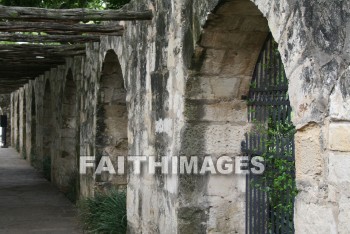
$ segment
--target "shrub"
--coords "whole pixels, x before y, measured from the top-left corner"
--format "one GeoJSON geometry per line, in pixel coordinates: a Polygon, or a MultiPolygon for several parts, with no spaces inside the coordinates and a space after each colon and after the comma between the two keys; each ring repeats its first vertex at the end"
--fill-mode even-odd
{"type": "Polygon", "coordinates": [[[91,233],[112,234],[125,234],[126,232],[127,221],[126,212],[126,193],[123,191],[112,190],[107,192],[101,193],[103,192],[98,193],[93,197],[80,200],[78,204],[79,217],[83,226],[85,230],[91,233]]]}

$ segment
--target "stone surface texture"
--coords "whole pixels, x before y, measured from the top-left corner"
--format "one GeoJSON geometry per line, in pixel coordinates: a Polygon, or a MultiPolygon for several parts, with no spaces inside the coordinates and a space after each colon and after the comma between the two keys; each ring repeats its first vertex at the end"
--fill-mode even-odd
{"type": "MultiPolygon", "coordinates": [[[[127,126],[126,132],[121,131],[117,126],[109,139],[118,147],[125,142],[123,150],[107,151],[147,156],[211,155],[215,158],[224,155],[234,158],[241,155],[240,145],[244,135],[250,127],[247,121],[245,100],[256,61],[269,30],[278,44],[289,84],[289,94],[293,111],[293,122],[297,129],[295,141],[297,185],[299,192],[295,205],[295,223],[296,233],[349,233],[349,208],[350,186],[349,176],[350,132],[350,2],[343,0],[336,1],[314,0],[204,0],[200,1],[164,0],[133,0],[125,8],[133,10],[151,9],[154,13],[154,20],[141,22],[119,22],[126,27],[123,37],[102,36],[101,43],[87,44],[87,55],[67,59],[66,64],[50,70],[11,95],[11,115],[12,143],[29,162],[32,157],[43,160],[44,138],[44,94],[46,81],[50,81],[52,120],[51,139],[52,180],[61,190],[68,173],[63,168],[62,148],[63,99],[67,74],[71,69],[76,88],[76,116],[72,135],[76,136],[75,157],[95,155],[97,150],[98,97],[101,90],[101,79],[105,58],[108,51],[115,51],[124,81],[126,113],[125,109],[111,113],[119,115],[122,126],[127,126]],[[33,128],[32,119],[37,121],[33,128]]],[[[130,233],[244,233],[245,191],[244,177],[240,175],[191,177],[184,175],[137,175],[129,174],[127,184],[128,228],[130,233]]],[[[79,178],[79,196],[91,196],[96,189],[95,176],[91,173],[79,178]]],[[[73,161],[66,162],[75,170],[77,166],[73,161]]],[[[106,119],[105,126],[117,124],[106,119]]],[[[117,97],[121,89],[115,89],[117,97]]]]}

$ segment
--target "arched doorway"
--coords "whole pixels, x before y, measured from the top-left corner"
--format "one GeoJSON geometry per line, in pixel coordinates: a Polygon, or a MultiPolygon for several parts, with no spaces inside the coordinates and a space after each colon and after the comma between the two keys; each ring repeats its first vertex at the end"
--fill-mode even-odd
{"type": "Polygon", "coordinates": [[[77,88],[73,78],[73,74],[70,68],[66,77],[65,87],[63,91],[62,113],[61,132],[61,141],[60,154],[58,158],[55,162],[55,168],[59,168],[54,170],[55,178],[55,182],[60,189],[71,201],[75,202],[78,196],[79,180],[78,166],[79,158],[78,159],[79,151],[78,137],[77,108],[77,88]]]}
{"type": "MultiPolygon", "coordinates": [[[[295,128],[291,120],[292,111],[289,100],[288,89],[288,82],[277,46],[271,34],[269,34],[259,56],[250,86],[249,94],[247,98],[248,104],[248,121],[253,124],[253,128],[246,134],[246,138],[242,143],[242,150],[248,157],[249,162],[258,157],[264,161],[265,169],[262,174],[247,173],[246,182],[246,233],[294,233],[293,212],[294,214],[294,198],[297,193],[295,182],[295,172],[294,139],[295,128]]],[[[255,168],[254,164],[250,164],[250,168],[255,168]]]]}
{"type": "Polygon", "coordinates": [[[11,95],[11,109],[10,114],[11,124],[10,128],[11,126],[11,135],[10,144],[14,149],[15,147],[15,106],[14,95],[11,95]]]}
{"type": "MultiPolygon", "coordinates": [[[[251,1],[224,1],[216,7],[213,13],[209,15],[192,59],[191,74],[186,84],[185,128],[183,132],[183,141],[181,154],[186,156],[197,155],[201,157],[210,155],[216,165],[219,158],[229,156],[235,168],[243,155],[241,144],[245,137],[245,133],[250,131],[252,124],[248,120],[248,107],[247,98],[256,63],[269,31],[267,21],[257,7],[251,1]]],[[[247,230],[245,226],[246,212],[246,179],[243,173],[236,168],[231,175],[217,175],[207,174],[203,176],[180,175],[179,180],[179,210],[178,215],[179,233],[206,233],[210,232],[231,233],[243,233],[247,230]]]]}
{"type": "Polygon", "coordinates": [[[22,140],[21,138],[22,143],[21,150],[21,154],[24,159],[27,159],[27,151],[26,149],[27,143],[26,139],[27,135],[27,125],[26,127],[27,119],[27,115],[26,98],[26,93],[24,89],[23,93],[23,97],[22,120],[21,126],[22,132],[22,140]]]}
{"type": "Polygon", "coordinates": [[[18,92],[17,94],[16,109],[16,148],[19,153],[20,151],[20,99],[19,101],[20,97],[18,92]]]}
{"type": "MultiPolygon", "coordinates": [[[[117,156],[126,156],[128,152],[127,127],[128,123],[128,115],[126,103],[126,92],[121,67],[117,56],[113,50],[108,50],[102,67],[102,71],[98,93],[96,129],[96,166],[99,163],[102,156],[107,156],[112,160],[113,165],[117,165],[117,156]]],[[[103,190],[112,186],[120,188],[125,188],[127,183],[126,175],[109,175],[103,172],[101,176],[97,176],[96,180],[98,188],[103,190]]]]}
{"type": "Polygon", "coordinates": [[[43,148],[42,167],[44,176],[47,180],[51,181],[51,173],[52,165],[51,167],[52,155],[51,149],[52,147],[52,137],[53,133],[52,114],[52,104],[51,91],[50,82],[51,81],[47,80],[45,86],[45,90],[43,98],[43,122],[42,126],[43,134],[43,148]]]}
{"type": "Polygon", "coordinates": [[[40,164],[39,166],[38,164],[37,145],[36,137],[37,133],[37,119],[36,112],[37,114],[36,107],[36,102],[34,86],[32,86],[31,91],[31,107],[30,111],[31,115],[30,128],[30,153],[30,159],[31,165],[35,167],[36,168],[41,168],[40,164]]]}

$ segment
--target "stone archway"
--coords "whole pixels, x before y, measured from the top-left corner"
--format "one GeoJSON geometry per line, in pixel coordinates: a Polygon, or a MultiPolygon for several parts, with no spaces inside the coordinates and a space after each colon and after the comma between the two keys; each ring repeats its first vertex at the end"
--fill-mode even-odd
{"type": "Polygon", "coordinates": [[[65,86],[63,91],[62,108],[62,115],[60,135],[61,139],[60,143],[61,145],[59,154],[57,160],[56,158],[53,172],[54,180],[59,189],[72,201],[75,202],[78,196],[79,181],[78,164],[79,159],[78,157],[79,153],[78,140],[78,124],[77,119],[78,119],[77,93],[77,89],[71,69],[69,69],[66,77],[65,86]]]}
{"type": "MultiPolygon", "coordinates": [[[[128,123],[128,115],[126,103],[126,91],[121,67],[117,56],[113,50],[109,50],[106,54],[102,68],[102,72],[99,84],[97,108],[96,131],[96,163],[98,164],[102,156],[109,156],[114,166],[117,166],[117,156],[127,156],[128,152],[127,127],[128,123]]],[[[102,173],[102,175],[96,177],[97,187],[101,189],[105,189],[113,186],[125,188],[127,183],[126,175],[119,176],[117,175],[109,175],[102,173]]]]}
{"type": "Polygon", "coordinates": [[[15,114],[14,116],[15,110],[15,106],[14,95],[11,95],[11,114],[10,112],[11,120],[11,135],[10,144],[14,149],[15,145],[15,125],[14,127],[15,123],[14,122],[15,118],[15,114]]]}
{"type": "Polygon", "coordinates": [[[43,144],[42,149],[42,166],[44,177],[50,181],[51,181],[51,177],[52,165],[51,166],[52,158],[52,151],[53,126],[52,105],[51,88],[49,79],[47,80],[45,85],[45,89],[43,99],[43,112],[42,135],[43,139],[42,144],[43,144]]]}
{"type": "MultiPolygon", "coordinates": [[[[195,51],[192,64],[192,74],[186,85],[186,99],[185,114],[186,122],[181,153],[187,156],[196,155],[204,156],[209,154],[215,162],[220,156],[229,156],[233,163],[238,156],[242,156],[241,145],[244,135],[251,127],[247,119],[247,106],[246,99],[257,59],[269,31],[267,20],[253,3],[249,1],[225,1],[217,6],[213,13],[209,16],[195,51]]],[[[209,175],[196,177],[181,175],[179,181],[180,207],[178,212],[179,224],[179,233],[206,233],[210,232],[233,233],[245,233],[245,175],[236,174],[232,175],[209,175]]]]}
{"type": "Polygon", "coordinates": [[[38,166],[37,143],[37,125],[36,104],[35,91],[34,86],[32,86],[31,91],[31,105],[30,112],[31,116],[30,127],[30,164],[37,168],[40,168],[39,164],[38,166]]]}
{"type": "Polygon", "coordinates": [[[17,93],[16,110],[16,139],[15,137],[16,141],[16,148],[19,153],[20,151],[20,98],[19,93],[17,93]]]}
{"type": "Polygon", "coordinates": [[[23,98],[22,103],[23,101],[22,110],[22,119],[21,123],[22,137],[21,142],[22,140],[21,149],[21,156],[25,159],[27,159],[27,152],[26,148],[27,136],[27,125],[26,127],[27,119],[27,115],[26,98],[26,92],[23,88],[23,98]]]}

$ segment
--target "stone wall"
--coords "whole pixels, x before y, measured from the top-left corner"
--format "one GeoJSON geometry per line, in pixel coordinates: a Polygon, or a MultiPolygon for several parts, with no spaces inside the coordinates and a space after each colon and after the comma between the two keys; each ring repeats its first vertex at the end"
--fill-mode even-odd
{"type": "MultiPolygon", "coordinates": [[[[48,153],[51,159],[50,179],[63,191],[67,192],[66,186],[71,177],[79,182],[79,196],[92,196],[96,185],[93,173],[77,178],[74,173],[77,169],[76,156],[81,155],[89,156],[97,154],[97,139],[106,133],[106,138],[113,142],[122,142],[122,154],[128,147],[128,155],[158,156],[199,155],[210,155],[215,158],[224,154],[233,158],[240,155],[240,143],[244,134],[249,128],[246,117],[246,103],[242,99],[249,89],[249,84],[256,60],[269,28],[278,44],[290,85],[289,92],[293,113],[293,121],[297,129],[295,142],[297,184],[299,191],[295,205],[295,223],[296,233],[347,233],[350,228],[349,190],[350,144],[349,140],[350,120],[349,76],[350,6],[347,1],[331,1],[257,0],[197,1],[135,0],[126,7],[130,9],[152,9],[155,17],[151,22],[121,22],[126,28],[123,37],[101,37],[101,43],[87,44],[87,56],[67,59],[66,64],[50,70],[11,95],[12,110],[11,115],[12,145],[38,169],[43,170],[44,149],[48,140],[52,141],[48,153]],[[118,111],[123,128],[127,125],[127,134],[116,127],[110,136],[106,130],[98,133],[99,124],[115,126],[114,120],[100,122],[98,112],[100,91],[108,87],[100,83],[107,52],[115,52],[120,67],[118,88],[111,92],[117,96],[114,100],[126,100],[123,110],[118,111]],[[66,85],[68,76],[73,81],[76,94],[75,104],[67,107],[64,96],[71,85],[66,85]],[[78,110],[76,115],[65,115],[65,108],[78,110]],[[77,147],[69,146],[67,138],[74,138],[77,147]],[[50,93],[44,91],[49,81],[50,93]],[[51,127],[46,127],[49,120],[51,127]]],[[[142,176],[129,173],[127,189],[128,223],[129,233],[242,233],[244,229],[244,179],[239,175],[194,177],[143,173],[142,176]]],[[[108,145],[102,147],[106,153],[110,149],[108,145]]]]}
{"type": "Polygon", "coordinates": [[[350,8],[348,1],[255,1],[259,8],[267,17],[271,31],[279,45],[279,49],[283,59],[287,76],[290,82],[289,93],[294,114],[293,121],[297,128],[297,133],[295,138],[296,152],[296,179],[299,192],[295,202],[295,214],[294,218],[296,233],[346,233],[350,231],[349,212],[347,208],[349,201],[349,172],[343,169],[349,167],[347,150],[345,146],[349,146],[349,141],[345,140],[349,132],[349,116],[348,95],[349,86],[345,84],[349,78],[349,58],[350,20],[349,16],[350,8]]]}

